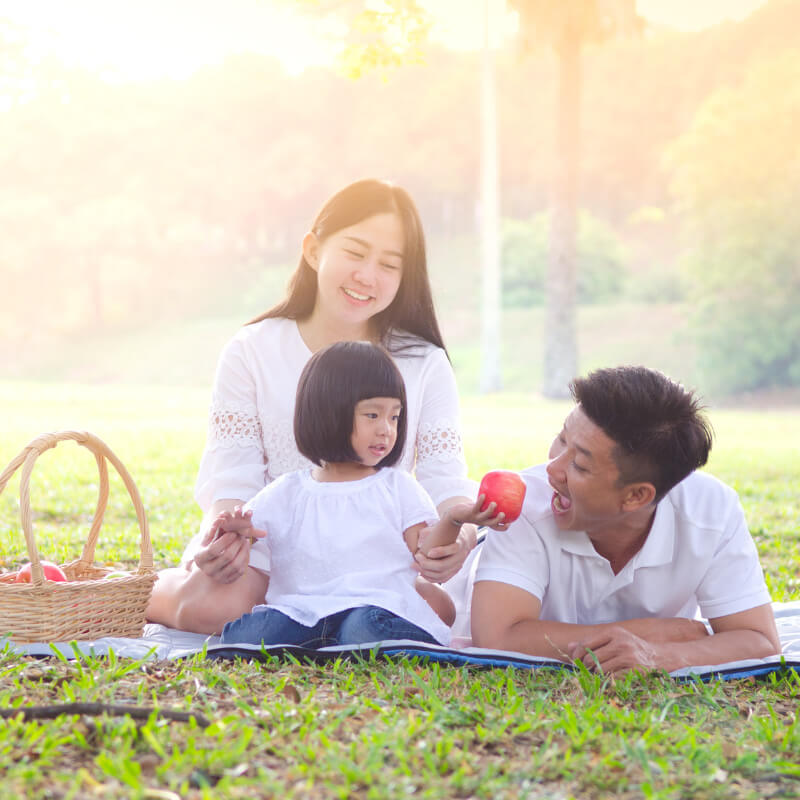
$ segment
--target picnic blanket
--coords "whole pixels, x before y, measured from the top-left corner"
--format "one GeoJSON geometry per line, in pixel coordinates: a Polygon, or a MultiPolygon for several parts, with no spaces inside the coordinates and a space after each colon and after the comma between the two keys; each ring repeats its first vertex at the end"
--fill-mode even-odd
{"type": "MultiPolygon", "coordinates": [[[[551,669],[575,669],[570,665],[553,659],[531,656],[521,653],[473,647],[467,637],[456,637],[451,648],[404,640],[367,643],[359,646],[329,647],[313,650],[295,646],[227,645],[220,644],[218,637],[185,632],[158,625],[146,625],[143,637],[138,639],[106,637],[92,641],[18,644],[6,639],[0,639],[4,651],[34,656],[55,656],[56,652],[69,659],[75,659],[81,654],[104,655],[113,650],[117,656],[153,660],[188,658],[200,653],[207,658],[244,658],[265,660],[273,656],[291,656],[301,661],[307,659],[315,662],[357,657],[368,659],[378,656],[392,658],[415,657],[452,665],[490,668],[551,669]]],[[[688,667],[669,673],[678,679],[732,679],[791,670],[800,673],[800,601],[773,604],[783,655],[720,664],[688,667]]]]}

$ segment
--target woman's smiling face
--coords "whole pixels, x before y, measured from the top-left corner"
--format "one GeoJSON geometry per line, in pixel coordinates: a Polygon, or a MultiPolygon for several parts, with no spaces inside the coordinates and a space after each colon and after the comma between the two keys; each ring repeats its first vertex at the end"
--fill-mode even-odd
{"type": "Polygon", "coordinates": [[[392,213],[381,213],[369,217],[351,226],[338,230],[321,242],[312,234],[308,234],[304,243],[305,258],[317,274],[318,289],[314,313],[331,324],[353,328],[363,328],[363,338],[367,338],[369,320],[389,306],[396,297],[403,275],[404,230],[399,215],[392,213]]]}

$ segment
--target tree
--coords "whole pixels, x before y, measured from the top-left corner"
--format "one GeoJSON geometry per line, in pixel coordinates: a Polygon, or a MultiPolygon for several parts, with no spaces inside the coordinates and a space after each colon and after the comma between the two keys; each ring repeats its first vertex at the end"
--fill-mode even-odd
{"type": "Polygon", "coordinates": [[[771,387],[800,385],[800,220],[795,210],[800,182],[800,144],[796,135],[800,120],[800,56],[793,52],[753,66],[740,87],[718,90],[701,108],[689,129],[671,147],[668,158],[673,170],[673,187],[687,237],[686,259],[693,302],[692,332],[699,345],[700,381],[711,390],[723,393],[771,387]]]}
{"type": "Polygon", "coordinates": [[[518,15],[525,49],[529,49],[539,43],[548,43],[554,50],[558,61],[559,79],[557,111],[555,174],[552,190],[545,330],[543,394],[554,398],[568,396],[568,382],[578,373],[575,315],[576,275],[576,251],[580,139],[581,51],[585,45],[639,29],[640,21],[635,9],[635,0],[562,0],[556,3],[549,0],[510,0],[518,15]]]}

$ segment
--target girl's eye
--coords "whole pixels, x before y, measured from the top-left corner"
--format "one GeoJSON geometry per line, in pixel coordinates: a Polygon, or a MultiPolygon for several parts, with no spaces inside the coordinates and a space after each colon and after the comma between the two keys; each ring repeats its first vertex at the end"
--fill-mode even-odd
{"type": "Polygon", "coordinates": [[[363,254],[357,251],[345,248],[344,251],[346,253],[352,257],[357,258],[359,259],[363,257],[363,254]]]}
{"type": "Polygon", "coordinates": [[[584,473],[588,471],[586,468],[579,466],[573,459],[572,464],[572,465],[576,471],[581,472],[579,473],[584,473]]]}
{"type": "Polygon", "coordinates": [[[384,262],[381,262],[381,266],[389,270],[395,271],[401,269],[401,265],[384,262]]]}

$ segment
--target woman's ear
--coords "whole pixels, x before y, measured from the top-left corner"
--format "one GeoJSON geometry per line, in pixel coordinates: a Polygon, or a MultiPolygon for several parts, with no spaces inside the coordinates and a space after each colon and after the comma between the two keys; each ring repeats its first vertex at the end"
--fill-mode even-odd
{"type": "Polygon", "coordinates": [[[302,250],[304,259],[314,271],[317,271],[319,262],[319,240],[313,232],[307,232],[303,238],[302,243],[302,250]]]}
{"type": "Polygon", "coordinates": [[[654,484],[647,482],[629,484],[625,487],[625,491],[623,499],[623,510],[628,511],[634,511],[648,505],[653,502],[656,492],[654,484]]]}

